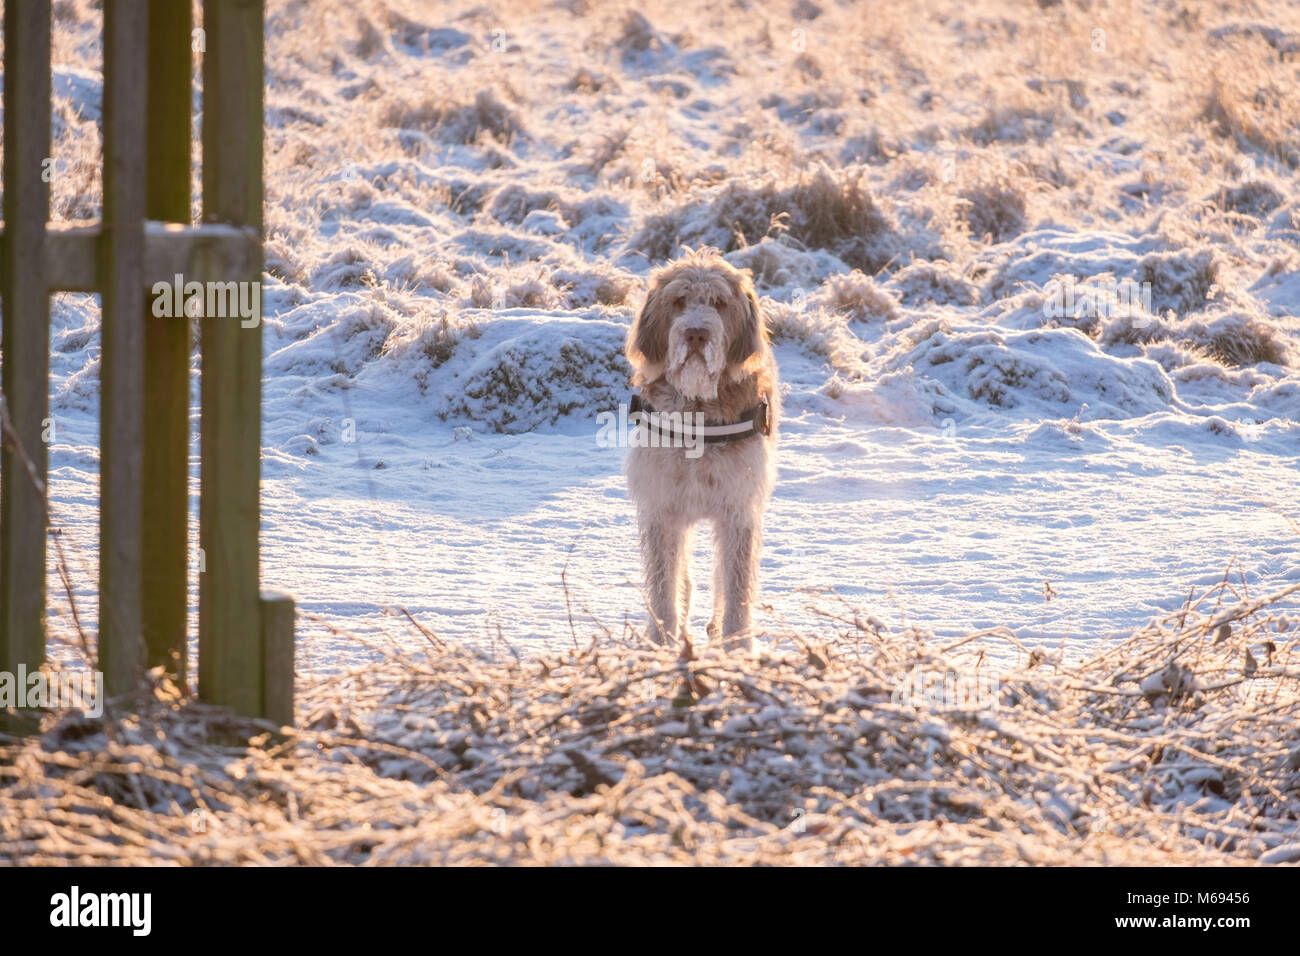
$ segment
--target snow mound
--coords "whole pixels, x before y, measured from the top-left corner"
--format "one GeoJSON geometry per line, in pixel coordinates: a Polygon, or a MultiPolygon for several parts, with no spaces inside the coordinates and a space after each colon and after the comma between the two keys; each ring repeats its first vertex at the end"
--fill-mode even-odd
{"type": "Polygon", "coordinates": [[[596,412],[614,409],[627,399],[631,370],[622,352],[627,327],[604,319],[557,319],[510,312],[480,326],[481,335],[457,348],[454,358],[428,379],[439,416],[446,420],[465,420],[497,433],[518,433],[555,425],[568,415],[593,426],[596,412]]]}
{"type": "MultiPolygon", "coordinates": [[[[299,380],[305,385],[374,389],[379,394],[407,395],[427,409],[430,417],[473,424],[495,433],[519,433],[557,424],[568,415],[583,421],[626,400],[631,371],[622,352],[626,326],[595,311],[581,319],[568,312],[558,316],[524,308],[477,309],[431,312],[424,296],[377,299],[363,292],[321,297],[288,310],[275,326],[282,344],[266,357],[265,370],[283,385],[299,380]]],[[[503,293],[510,302],[553,291],[550,286],[535,279],[508,287],[503,293]]]]}
{"type": "Polygon", "coordinates": [[[890,277],[889,284],[898,291],[903,303],[914,306],[928,304],[968,306],[974,305],[979,299],[979,288],[968,280],[954,264],[946,260],[918,260],[909,263],[890,277]]]}
{"type": "Polygon", "coordinates": [[[1125,418],[1169,410],[1174,398],[1173,384],[1159,364],[1145,359],[1125,360],[1104,354],[1093,341],[1073,328],[1018,331],[989,328],[952,328],[936,319],[897,342],[881,364],[884,372],[905,373],[940,384],[942,393],[974,413],[991,409],[1014,411],[1017,416],[1058,418],[1088,405],[1087,418],[1125,418]]]}
{"type": "Polygon", "coordinates": [[[1170,248],[1166,240],[1154,235],[1134,236],[1107,232],[1046,227],[1019,235],[1014,241],[992,249],[973,270],[987,274],[982,300],[989,303],[1029,288],[1045,289],[1053,280],[1102,278],[1150,286],[1150,311],[1159,312],[1170,309],[1181,315],[1203,308],[1220,278],[1220,258],[1212,248],[1170,248]]]}

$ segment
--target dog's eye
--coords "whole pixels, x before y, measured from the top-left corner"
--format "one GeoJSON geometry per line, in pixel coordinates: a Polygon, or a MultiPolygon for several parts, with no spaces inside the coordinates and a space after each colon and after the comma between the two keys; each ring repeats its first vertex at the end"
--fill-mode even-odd
{"type": "Polygon", "coordinates": [[[685,305],[685,298],[682,296],[678,296],[674,301],[673,305],[675,310],[681,310],[685,305]]]}

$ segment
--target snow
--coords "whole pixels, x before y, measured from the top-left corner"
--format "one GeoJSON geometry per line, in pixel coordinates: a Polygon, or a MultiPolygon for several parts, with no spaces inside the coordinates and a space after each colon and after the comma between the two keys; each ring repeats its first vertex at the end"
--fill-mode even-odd
{"type": "MultiPolygon", "coordinates": [[[[966,17],[917,21],[910,68],[864,65],[840,43],[892,44],[850,9],[828,10],[808,23],[808,63],[787,52],[785,13],[743,59],[718,18],[648,7],[644,16],[596,10],[579,19],[529,9],[506,18],[453,2],[442,15],[396,3],[384,17],[335,4],[271,5],[268,25],[267,258],[264,311],[262,581],[298,598],[301,666],[329,673],[372,659],[364,639],[422,640],[392,609],[402,607],[440,635],[543,652],[641,618],[635,521],[621,473],[623,449],[599,446],[597,416],[629,398],[621,341],[653,264],[685,245],[714,244],[757,276],[785,387],[778,484],[766,521],[759,624],[773,631],[826,632],[827,590],[897,630],[907,624],[947,637],[1005,625],[1027,646],[1061,647],[1072,658],[1113,641],[1226,575],[1260,594],[1300,580],[1296,506],[1300,467],[1300,192],[1293,169],[1258,146],[1267,123],[1219,132],[1202,116],[1162,118],[1144,107],[1153,80],[1117,53],[1103,74],[1028,89],[1005,79],[1005,110],[952,81],[958,70],[924,50],[974,36],[966,17]],[[1149,313],[1051,315],[1050,288],[1065,276],[1097,289],[1124,280],[1151,285],[1149,313]]],[[[95,627],[99,316],[92,297],[63,294],[54,304],[51,483],[55,519],[75,557],[71,570],[81,620],[95,627]]],[[[93,135],[100,92],[93,12],[70,3],[56,47],[82,58],[56,70],[55,97],[70,137],[93,135]]],[[[1177,42],[1249,44],[1225,11],[1177,42]]],[[[55,207],[70,215],[96,199],[97,181],[55,180],[55,207]]],[[[972,57],[1025,48],[989,27],[972,57]]],[[[51,632],[65,637],[72,626],[52,577],[51,632]]],[[[708,573],[697,573],[696,627],[709,614],[708,573]]],[[[1073,70],[1047,54],[1020,70],[1073,70]]],[[[707,532],[696,546],[699,572],[709,555],[707,532]]]]}

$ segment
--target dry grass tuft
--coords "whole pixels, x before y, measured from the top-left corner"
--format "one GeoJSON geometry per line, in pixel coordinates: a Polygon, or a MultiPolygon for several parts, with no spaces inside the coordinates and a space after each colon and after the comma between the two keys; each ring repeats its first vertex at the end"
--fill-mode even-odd
{"type": "Polygon", "coordinates": [[[477,92],[472,101],[464,102],[450,99],[430,100],[414,104],[398,102],[390,103],[383,112],[382,124],[392,128],[421,130],[446,142],[473,145],[485,139],[508,145],[523,129],[519,115],[503,101],[494,90],[485,89],[477,92]]]}
{"type": "Polygon", "coordinates": [[[1121,315],[1099,324],[1098,337],[1103,347],[1121,344],[1146,346],[1166,342],[1190,349],[1188,356],[1203,356],[1226,366],[1249,366],[1267,362],[1286,367],[1290,362],[1290,343],[1286,333],[1269,322],[1266,316],[1253,312],[1233,309],[1214,315],[1183,320],[1171,317],[1155,318],[1145,315],[1121,315]]]}
{"type": "Polygon", "coordinates": [[[616,46],[625,51],[644,52],[656,48],[663,48],[665,41],[647,18],[639,11],[629,10],[624,17],[620,34],[615,41],[616,46]]]}
{"type": "Polygon", "coordinates": [[[805,177],[789,192],[787,201],[792,210],[789,228],[791,236],[810,247],[826,249],[833,252],[852,268],[872,273],[882,270],[895,253],[884,240],[893,234],[893,227],[872,196],[860,170],[835,172],[822,165],[809,177],[805,177]]]}
{"type": "Polygon", "coordinates": [[[417,357],[421,360],[413,363],[418,384],[422,390],[428,387],[427,375],[441,366],[454,354],[457,345],[464,338],[476,338],[482,333],[476,324],[453,313],[444,313],[437,315],[421,314],[412,322],[399,326],[390,334],[383,347],[384,354],[396,360],[417,357]]]}
{"type": "Polygon", "coordinates": [[[855,270],[846,274],[837,274],[829,276],[823,288],[823,298],[829,308],[854,320],[866,321],[877,320],[891,320],[899,317],[899,303],[898,298],[878,285],[874,278],[855,270]]]}
{"type": "Polygon", "coordinates": [[[1274,185],[1260,180],[1247,182],[1235,187],[1223,186],[1218,196],[1219,203],[1224,209],[1250,216],[1261,217],[1270,213],[1285,202],[1285,197],[1274,185]]]}
{"type": "Polygon", "coordinates": [[[1235,63],[1215,69],[1202,114],[1219,135],[1233,139],[1241,146],[1254,147],[1293,169],[1300,167],[1300,148],[1297,144],[1297,135],[1300,131],[1297,120],[1300,115],[1300,95],[1295,88],[1294,77],[1289,84],[1281,84],[1235,63]]]}
{"type": "Polygon", "coordinates": [[[894,281],[904,303],[910,305],[916,305],[929,303],[967,306],[975,304],[979,299],[979,288],[964,276],[961,270],[948,260],[925,260],[919,259],[909,263],[896,273],[894,281]]]}
{"type": "Polygon", "coordinates": [[[848,329],[844,316],[831,311],[802,304],[794,305],[779,302],[765,301],[763,312],[770,339],[775,343],[789,342],[799,345],[809,353],[822,358],[835,370],[853,381],[860,380],[866,368],[862,360],[863,344],[848,329]]]}
{"type": "Polygon", "coordinates": [[[972,238],[983,241],[1001,242],[1013,238],[1024,230],[1026,219],[1026,205],[1023,191],[1006,180],[997,180],[974,186],[962,191],[958,217],[968,226],[972,238]]]}
{"type": "Polygon", "coordinates": [[[1149,253],[1140,260],[1138,281],[1151,284],[1152,308],[1158,312],[1172,310],[1180,316],[1204,309],[1220,283],[1223,266],[1222,256],[1215,249],[1206,247],[1190,251],[1179,250],[1149,253]]]}
{"type": "Polygon", "coordinates": [[[784,234],[806,248],[829,250],[851,267],[871,274],[879,271],[897,257],[896,228],[871,194],[861,169],[835,171],[821,164],[811,173],[802,175],[792,184],[783,186],[773,179],[756,185],[743,180],[733,180],[711,195],[703,217],[694,215],[700,203],[694,200],[669,212],[648,217],[629,245],[656,261],[670,257],[684,244],[715,244],[727,252],[751,246],[768,237],[784,234]]]}

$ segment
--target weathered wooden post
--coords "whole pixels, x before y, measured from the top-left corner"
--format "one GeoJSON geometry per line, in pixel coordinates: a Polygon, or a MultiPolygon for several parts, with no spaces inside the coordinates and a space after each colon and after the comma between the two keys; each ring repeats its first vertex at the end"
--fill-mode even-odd
{"type": "MultiPolygon", "coordinates": [[[[191,327],[188,317],[157,317],[146,305],[144,391],[149,424],[144,433],[142,527],[142,625],[148,667],[163,666],[184,686],[187,680],[189,467],[191,327]]],[[[192,5],[171,0],[149,0],[147,57],[149,73],[146,127],[147,157],[146,214],[151,221],[191,224],[192,55],[192,5]]]]}
{"type": "Polygon", "coordinates": [[[294,719],[294,635],[295,605],[291,596],[281,592],[267,591],[261,593],[261,622],[264,702],[262,715],[278,724],[292,726],[294,719]]]}
{"type": "Polygon", "coordinates": [[[3,310],[3,369],[0,377],[13,430],[34,467],[30,476],[11,441],[0,452],[0,609],[0,670],[14,672],[19,664],[35,669],[44,660],[46,579],[45,500],[48,448],[43,439],[49,416],[48,392],[50,329],[46,263],[46,225],[49,214],[49,186],[45,174],[50,155],[51,23],[49,2],[11,2],[4,5],[4,81],[3,212],[5,228],[0,244],[0,298],[3,310]]]}
{"type": "Polygon", "coordinates": [[[189,316],[154,317],[147,292],[156,282],[251,283],[258,289],[256,321],[246,325],[237,314],[201,318],[202,402],[200,541],[207,562],[199,585],[199,695],[243,714],[293,722],[293,599],[259,589],[262,205],[263,10],[261,0],[205,0],[203,225],[190,226],[191,18],[189,4],[178,0],[106,0],[104,8],[104,216],[99,227],[49,227],[51,4],[46,0],[18,0],[4,4],[4,231],[0,236],[0,299],[3,305],[2,378],[7,415],[13,424],[0,455],[0,671],[39,667],[44,657],[49,321],[50,291],[100,291],[103,305],[99,661],[110,697],[136,689],[144,666],[164,665],[184,679],[186,671],[189,363],[189,316]]]}
{"type": "Polygon", "coordinates": [[[130,692],[139,685],[145,658],[140,610],[141,600],[142,457],[144,423],[145,193],[145,155],[146,59],[140,55],[140,40],[147,35],[147,7],[138,0],[106,0],[104,7],[103,174],[104,196],[100,248],[100,273],[102,306],[101,415],[99,660],[106,692],[111,698],[130,692]]]}
{"type": "MultiPolygon", "coordinates": [[[[261,316],[255,326],[247,328],[236,318],[207,317],[201,320],[202,381],[200,541],[208,569],[200,577],[199,685],[201,697],[247,715],[263,713],[265,674],[259,582],[261,316]]],[[[207,48],[203,61],[203,220],[262,229],[263,97],[263,10],[261,0],[205,0],[203,9],[207,48]]],[[[260,245],[257,260],[243,273],[222,278],[261,283],[260,245]]]]}

